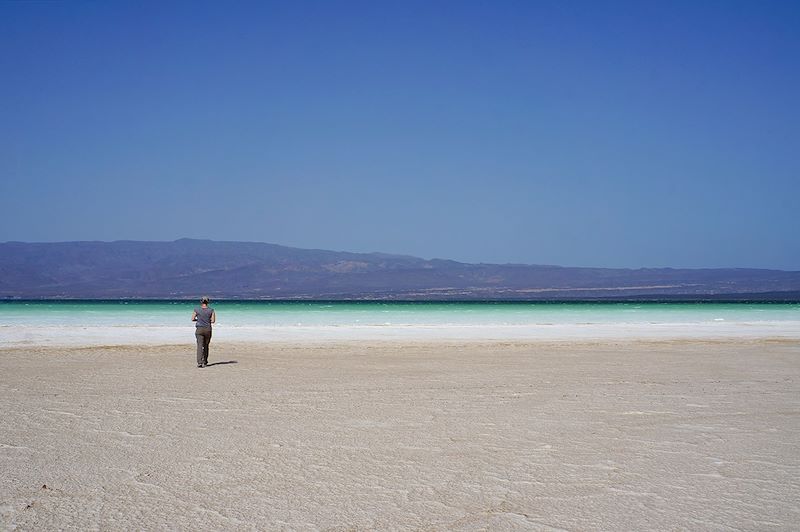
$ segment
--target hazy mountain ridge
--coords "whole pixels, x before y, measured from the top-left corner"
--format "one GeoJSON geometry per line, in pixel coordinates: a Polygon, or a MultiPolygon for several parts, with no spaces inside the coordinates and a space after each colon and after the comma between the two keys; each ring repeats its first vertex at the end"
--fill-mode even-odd
{"type": "Polygon", "coordinates": [[[183,239],[172,242],[150,242],[134,241],[38,243],[9,242],[0,244],[0,298],[192,298],[205,293],[217,298],[278,299],[576,299],[684,296],[690,298],[768,294],[773,298],[795,299],[800,293],[800,272],[752,269],[616,269],[506,264],[472,264],[381,253],[355,253],[293,248],[274,244],[183,239]]]}

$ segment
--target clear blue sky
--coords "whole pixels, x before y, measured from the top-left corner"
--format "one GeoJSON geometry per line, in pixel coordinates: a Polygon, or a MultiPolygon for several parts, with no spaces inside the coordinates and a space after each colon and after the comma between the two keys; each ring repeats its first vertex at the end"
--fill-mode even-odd
{"type": "Polygon", "coordinates": [[[335,2],[72,2],[0,1],[0,241],[171,240],[184,237],[271,242],[300,247],[398,253],[475,262],[504,262],[619,267],[762,267],[800,270],[800,2],[716,1],[562,2],[513,1],[335,2]]]}

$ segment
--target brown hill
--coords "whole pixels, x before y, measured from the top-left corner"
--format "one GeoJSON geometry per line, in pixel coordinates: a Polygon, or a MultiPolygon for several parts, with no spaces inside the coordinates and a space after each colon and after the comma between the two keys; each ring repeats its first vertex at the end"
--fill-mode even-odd
{"type": "Polygon", "coordinates": [[[262,299],[366,299],[447,300],[451,299],[526,300],[664,298],[707,299],[743,298],[795,300],[800,294],[800,272],[754,269],[615,269],[505,264],[472,264],[377,253],[365,254],[294,248],[263,243],[207,241],[184,239],[172,242],[141,242],[137,241],[36,243],[9,242],[0,244],[0,298],[194,298],[203,293],[219,298],[262,299]]]}

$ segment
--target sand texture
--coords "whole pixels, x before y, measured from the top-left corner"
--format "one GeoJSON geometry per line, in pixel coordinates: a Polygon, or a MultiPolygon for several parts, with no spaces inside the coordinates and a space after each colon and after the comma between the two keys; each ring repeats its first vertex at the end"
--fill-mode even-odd
{"type": "Polygon", "coordinates": [[[405,344],[255,345],[212,343],[211,368],[195,368],[193,346],[3,349],[0,356],[0,528],[28,530],[219,529],[252,530],[796,530],[800,521],[800,344],[792,341],[666,341],[617,343],[405,344]]]}

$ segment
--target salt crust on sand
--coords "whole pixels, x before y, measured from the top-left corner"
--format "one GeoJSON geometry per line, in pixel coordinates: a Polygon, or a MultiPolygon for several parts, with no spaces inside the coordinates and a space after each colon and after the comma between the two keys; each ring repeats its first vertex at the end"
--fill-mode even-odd
{"type": "Polygon", "coordinates": [[[791,339],[741,339],[694,341],[673,339],[668,341],[502,342],[423,342],[212,343],[211,368],[195,369],[193,345],[53,348],[38,346],[0,349],[0,529],[129,530],[133,529],[338,530],[730,530],[792,530],[800,519],[800,342],[791,339]]]}
{"type": "MultiPolygon", "coordinates": [[[[229,343],[282,342],[297,344],[312,344],[321,342],[378,341],[391,341],[399,343],[416,343],[478,341],[509,341],[524,342],[555,341],[703,339],[745,339],[776,338],[800,340],[800,321],[784,320],[778,321],[729,322],[715,321],[684,323],[611,323],[503,325],[494,324],[480,325],[410,325],[394,324],[375,326],[262,326],[258,327],[215,325],[214,335],[217,340],[229,343]]],[[[193,339],[193,326],[178,327],[170,326],[22,326],[0,325],[0,347],[45,346],[68,346],[145,345],[182,344],[193,339]]]]}

